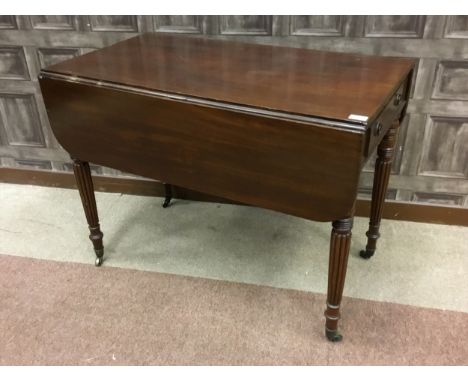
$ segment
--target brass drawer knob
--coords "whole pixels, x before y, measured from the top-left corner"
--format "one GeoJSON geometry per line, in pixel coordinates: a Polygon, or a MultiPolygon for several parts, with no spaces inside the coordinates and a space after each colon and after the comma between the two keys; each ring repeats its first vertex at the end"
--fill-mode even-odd
{"type": "Polygon", "coordinates": [[[400,95],[402,94],[397,94],[394,101],[394,105],[397,106],[400,104],[402,96],[400,95]]]}
{"type": "Polygon", "coordinates": [[[374,135],[379,136],[382,130],[382,128],[383,126],[381,122],[378,122],[375,126],[374,135]]]}

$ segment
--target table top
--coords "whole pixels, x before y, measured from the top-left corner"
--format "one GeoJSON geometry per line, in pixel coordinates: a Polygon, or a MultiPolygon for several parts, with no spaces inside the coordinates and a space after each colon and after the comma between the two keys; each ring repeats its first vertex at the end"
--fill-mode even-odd
{"type": "Polygon", "coordinates": [[[365,125],[376,117],[414,66],[414,59],[382,57],[245,43],[232,41],[164,34],[146,33],[90,53],[48,67],[42,72],[70,76],[76,80],[83,79],[182,96],[251,108],[255,110],[283,112],[292,115],[321,118],[365,125]],[[351,115],[369,117],[357,122],[351,115]]]}

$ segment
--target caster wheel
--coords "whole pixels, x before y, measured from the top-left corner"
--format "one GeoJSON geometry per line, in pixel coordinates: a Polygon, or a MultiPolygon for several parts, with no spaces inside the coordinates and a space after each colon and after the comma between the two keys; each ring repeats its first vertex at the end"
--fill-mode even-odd
{"type": "Polygon", "coordinates": [[[103,258],[101,257],[97,257],[99,258],[96,258],[95,262],[95,266],[99,267],[100,266],[101,266],[103,262],[103,258]]]}
{"type": "Polygon", "coordinates": [[[361,250],[360,253],[360,257],[364,259],[369,259],[373,256],[375,251],[373,250],[361,250]]]}
{"type": "Polygon", "coordinates": [[[327,339],[331,342],[339,342],[342,340],[343,336],[336,330],[331,331],[326,329],[325,332],[327,339]]]}
{"type": "Polygon", "coordinates": [[[163,204],[162,206],[163,208],[167,208],[170,204],[170,199],[166,199],[163,204]]]}

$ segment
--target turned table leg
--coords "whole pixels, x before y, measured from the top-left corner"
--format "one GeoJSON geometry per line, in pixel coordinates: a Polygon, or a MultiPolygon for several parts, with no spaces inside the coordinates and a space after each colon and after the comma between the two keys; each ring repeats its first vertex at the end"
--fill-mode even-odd
{"type": "Polygon", "coordinates": [[[366,249],[360,252],[361,258],[369,259],[375,253],[377,241],[380,236],[379,230],[386,193],[394,154],[394,149],[396,140],[396,136],[399,126],[399,122],[395,121],[385,135],[378,147],[377,153],[378,155],[375,164],[375,169],[372,196],[369,228],[366,234],[368,239],[366,249]]]}
{"type": "Polygon", "coordinates": [[[96,256],[95,266],[99,266],[102,264],[104,251],[103,242],[103,234],[100,229],[99,221],[94,193],[94,189],[90,170],[89,163],[77,159],[73,159],[73,165],[75,177],[82,202],[83,207],[89,227],[90,233],[89,237],[92,242],[96,256]]]}
{"type": "Polygon", "coordinates": [[[342,336],[338,331],[338,321],[340,317],[340,307],[344,286],[351,240],[351,233],[353,222],[353,218],[337,220],[332,223],[333,228],[331,234],[329,261],[328,288],[327,297],[327,307],[325,313],[326,322],[325,329],[325,334],[330,341],[335,342],[342,340],[342,336]]]}

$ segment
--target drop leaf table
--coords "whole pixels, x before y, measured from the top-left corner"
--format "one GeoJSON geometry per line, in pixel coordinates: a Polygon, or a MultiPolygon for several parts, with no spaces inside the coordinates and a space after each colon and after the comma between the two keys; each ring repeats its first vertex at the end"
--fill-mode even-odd
{"type": "Polygon", "coordinates": [[[389,178],[397,130],[405,114],[414,64],[410,59],[370,56],[284,47],[166,34],[147,33],[40,70],[39,80],[52,130],[58,141],[74,160],[74,171],[96,255],[96,265],[101,265],[104,251],[89,163],[95,163],[164,182],[167,193],[164,206],[168,206],[171,198],[171,184],[251,205],[274,210],[312,220],[332,222],[330,248],[325,333],[330,341],[339,341],[338,322],[349,253],[355,203],[361,170],[370,156],[377,151],[367,247],[361,252],[361,257],[370,258],[375,252],[383,206],[389,178]]]}

